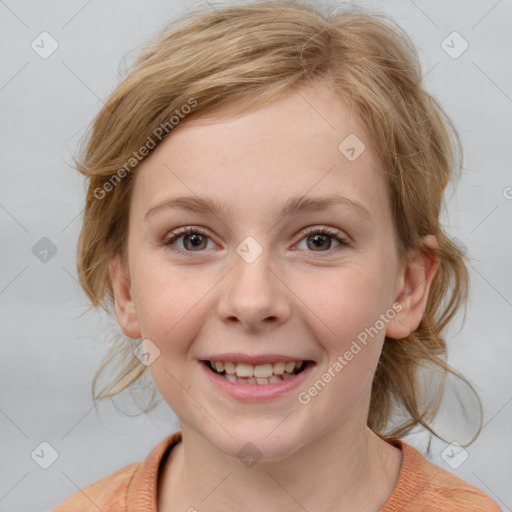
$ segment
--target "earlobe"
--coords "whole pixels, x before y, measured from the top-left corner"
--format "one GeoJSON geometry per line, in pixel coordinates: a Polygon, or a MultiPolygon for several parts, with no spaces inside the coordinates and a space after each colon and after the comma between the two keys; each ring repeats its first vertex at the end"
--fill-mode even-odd
{"type": "MultiPolygon", "coordinates": [[[[399,339],[404,338],[417,329],[424,315],[426,308],[431,285],[439,266],[439,257],[418,249],[411,252],[410,258],[401,278],[402,283],[401,290],[395,302],[401,304],[401,309],[392,320],[388,323],[386,331],[386,336],[390,338],[399,339]]],[[[438,248],[437,240],[432,234],[424,238],[425,244],[435,249],[438,248]]]]}
{"type": "Polygon", "coordinates": [[[114,295],[114,299],[115,313],[120,326],[123,333],[130,338],[135,339],[142,338],[134,301],[131,292],[131,284],[128,270],[124,264],[119,254],[116,254],[109,262],[109,275],[114,295]]]}

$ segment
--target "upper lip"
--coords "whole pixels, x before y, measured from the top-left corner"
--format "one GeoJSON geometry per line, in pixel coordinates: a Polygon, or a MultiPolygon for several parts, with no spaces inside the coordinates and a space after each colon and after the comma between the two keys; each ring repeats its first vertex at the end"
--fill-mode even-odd
{"type": "Polygon", "coordinates": [[[239,353],[220,353],[222,354],[217,354],[200,358],[199,361],[216,361],[244,363],[254,365],[278,362],[285,362],[310,361],[308,358],[304,359],[296,356],[290,356],[279,354],[266,354],[250,355],[239,353]]]}

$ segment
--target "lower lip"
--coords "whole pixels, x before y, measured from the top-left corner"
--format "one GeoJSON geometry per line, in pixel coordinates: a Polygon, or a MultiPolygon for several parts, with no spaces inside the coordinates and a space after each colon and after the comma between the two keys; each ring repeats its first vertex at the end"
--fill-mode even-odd
{"type": "Polygon", "coordinates": [[[203,362],[199,362],[200,366],[214,385],[224,393],[236,399],[244,401],[263,401],[277,398],[296,388],[305,381],[316,364],[309,362],[303,371],[285,380],[271,384],[242,384],[234,383],[215,373],[203,362]]]}

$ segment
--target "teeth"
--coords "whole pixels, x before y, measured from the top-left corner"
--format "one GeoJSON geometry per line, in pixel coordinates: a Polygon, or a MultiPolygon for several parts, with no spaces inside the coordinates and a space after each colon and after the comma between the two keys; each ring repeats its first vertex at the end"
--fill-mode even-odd
{"type": "Polygon", "coordinates": [[[242,381],[252,384],[263,384],[277,382],[294,375],[303,364],[304,361],[267,363],[258,365],[253,365],[245,363],[240,363],[216,361],[210,361],[211,366],[217,373],[222,374],[231,382],[242,381]]]}
{"type": "Polygon", "coordinates": [[[285,372],[292,373],[295,369],[295,363],[293,362],[289,362],[285,364],[285,372]]]}
{"type": "Polygon", "coordinates": [[[273,372],[273,365],[271,364],[265,364],[261,365],[258,365],[254,366],[254,370],[253,370],[255,378],[256,377],[267,378],[271,376],[273,372]]]}
{"type": "Polygon", "coordinates": [[[238,363],[236,366],[236,375],[239,377],[253,377],[253,366],[245,363],[238,363]]]}
{"type": "Polygon", "coordinates": [[[226,373],[232,375],[234,375],[236,370],[236,364],[235,364],[231,362],[225,362],[224,364],[224,368],[226,373]]]}
{"type": "Polygon", "coordinates": [[[273,364],[273,373],[276,375],[283,375],[283,374],[285,370],[285,363],[283,362],[278,362],[273,364]]]}
{"type": "Polygon", "coordinates": [[[271,384],[281,382],[282,380],[286,380],[293,377],[293,374],[285,373],[281,376],[272,375],[268,378],[243,377],[239,377],[235,374],[230,374],[224,373],[220,375],[231,382],[239,384],[271,384]]]}

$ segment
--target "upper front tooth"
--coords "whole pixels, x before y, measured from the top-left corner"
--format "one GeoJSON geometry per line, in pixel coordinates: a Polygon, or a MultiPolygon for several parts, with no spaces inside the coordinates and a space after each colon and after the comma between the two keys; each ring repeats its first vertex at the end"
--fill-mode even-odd
{"type": "Polygon", "coordinates": [[[256,365],[254,368],[254,376],[256,377],[260,377],[262,378],[267,377],[267,378],[271,376],[273,372],[273,365],[270,363],[266,363],[268,364],[256,365]]]}
{"type": "Polygon", "coordinates": [[[253,377],[253,366],[249,364],[243,363],[237,363],[236,368],[236,372],[237,376],[242,377],[253,377]]]}

